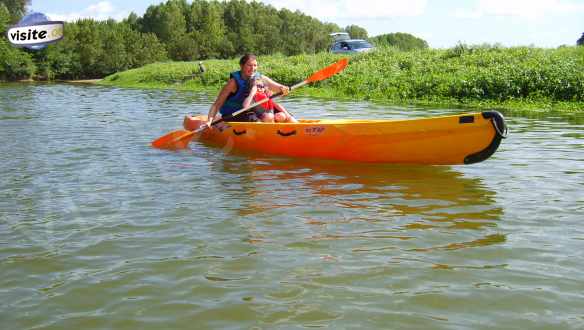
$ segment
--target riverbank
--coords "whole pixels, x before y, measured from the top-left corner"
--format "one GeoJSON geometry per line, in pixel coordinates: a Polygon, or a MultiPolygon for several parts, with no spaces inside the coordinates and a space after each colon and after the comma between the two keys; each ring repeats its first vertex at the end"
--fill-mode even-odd
{"type": "Polygon", "coordinates": [[[67,80],[61,81],[59,82],[78,84],[97,84],[103,79],[82,79],[80,80],[67,80]]]}
{"type": "MultiPolygon", "coordinates": [[[[526,110],[584,111],[584,47],[567,47],[556,49],[546,49],[523,47],[512,48],[480,47],[472,48],[461,46],[445,50],[432,49],[407,52],[386,48],[363,54],[351,56],[349,65],[344,72],[327,80],[298,90],[294,95],[299,95],[361,101],[371,101],[403,105],[463,107],[497,109],[526,110]]],[[[157,63],[111,75],[98,82],[103,85],[138,88],[167,88],[191,90],[204,90],[216,93],[225,82],[230,72],[238,69],[237,59],[227,60],[210,60],[204,62],[205,72],[199,72],[199,62],[171,62],[157,63]]],[[[260,71],[278,81],[291,85],[303,80],[312,73],[337,60],[343,56],[326,53],[288,57],[280,55],[259,57],[260,71]]]]}

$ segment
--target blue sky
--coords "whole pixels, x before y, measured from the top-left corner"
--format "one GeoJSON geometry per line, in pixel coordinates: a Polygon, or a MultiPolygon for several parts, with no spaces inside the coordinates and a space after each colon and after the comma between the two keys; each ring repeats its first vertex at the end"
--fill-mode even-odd
{"type": "MultiPolygon", "coordinates": [[[[556,47],[564,44],[573,45],[584,32],[584,0],[262,0],[266,4],[270,4],[279,9],[284,8],[301,11],[322,21],[335,23],[342,27],[353,24],[366,28],[370,36],[395,32],[406,32],[426,40],[431,47],[444,48],[455,46],[459,41],[470,44],[491,43],[499,43],[506,46],[531,45],[542,47],[556,47]]],[[[86,0],[66,1],[62,0],[44,1],[33,0],[31,10],[46,13],[52,20],[73,20],[80,17],[107,18],[122,19],[132,11],[139,15],[143,14],[148,6],[162,2],[154,0],[134,0],[114,1],[86,0]]]]}

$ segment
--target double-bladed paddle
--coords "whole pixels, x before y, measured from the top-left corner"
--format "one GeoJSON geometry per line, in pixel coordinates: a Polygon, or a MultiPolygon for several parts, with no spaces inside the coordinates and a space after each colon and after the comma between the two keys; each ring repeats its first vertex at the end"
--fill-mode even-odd
{"type": "MultiPolygon", "coordinates": [[[[152,146],[156,148],[174,150],[187,148],[188,145],[194,135],[203,131],[209,126],[203,124],[202,126],[193,131],[181,130],[177,130],[169,133],[153,141],[152,146]]],[[[310,83],[326,79],[343,70],[348,65],[348,58],[344,58],[314,73],[305,80],[290,87],[290,91],[310,83]]],[[[248,106],[229,115],[213,121],[211,125],[214,125],[227,120],[245,112],[250,111],[257,106],[266,102],[271,99],[281,96],[283,92],[279,92],[269,97],[248,106]]]]}

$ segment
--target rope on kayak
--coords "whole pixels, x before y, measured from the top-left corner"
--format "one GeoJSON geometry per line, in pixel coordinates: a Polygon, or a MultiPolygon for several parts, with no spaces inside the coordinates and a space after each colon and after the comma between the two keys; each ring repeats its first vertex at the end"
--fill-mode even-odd
{"type": "Polygon", "coordinates": [[[508,135],[508,129],[503,116],[500,112],[496,111],[486,111],[482,112],[482,114],[483,118],[490,119],[495,130],[499,138],[506,138],[508,135]]]}
{"type": "Polygon", "coordinates": [[[502,119],[501,123],[503,127],[503,131],[499,126],[498,121],[496,118],[492,118],[492,123],[498,135],[502,138],[506,138],[508,135],[508,129],[507,124],[506,126],[504,122],[502,119]]]}

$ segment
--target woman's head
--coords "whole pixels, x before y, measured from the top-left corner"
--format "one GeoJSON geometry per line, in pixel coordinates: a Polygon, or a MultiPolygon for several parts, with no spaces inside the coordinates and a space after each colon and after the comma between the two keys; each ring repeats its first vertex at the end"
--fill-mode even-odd
{"type": "Polygon", "coordinates": [[[241,69],[241,71],[245,78],[249,78],[253,76],[255,73],[257,69],[257,60],[255,55],[251,54],[247,54],[241,57],[239,62],[241,69]]]}

